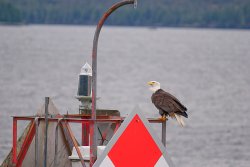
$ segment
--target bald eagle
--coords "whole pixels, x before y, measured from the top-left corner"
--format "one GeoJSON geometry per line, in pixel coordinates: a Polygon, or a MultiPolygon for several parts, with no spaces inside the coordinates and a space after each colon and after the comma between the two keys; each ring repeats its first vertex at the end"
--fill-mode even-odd
{"type": "Polygon", "coordinates": [[[186,125],[185,124],[182,118],[182,116],[188,118],[187,112],[186,114],[187,109],[178,99],[169,93],[165,91],[160,88],[160,83],[156,81],[151,81],[147,83],[150,87],[149,89],[154,92],[151,97],[152,102],[156,107],[159,111],[159,113],[162,117],[160,119],[164,120],[168,119],[165,117],[169,116],[172,118],[176,118],[177,122],[182,126],[186,125]]]}

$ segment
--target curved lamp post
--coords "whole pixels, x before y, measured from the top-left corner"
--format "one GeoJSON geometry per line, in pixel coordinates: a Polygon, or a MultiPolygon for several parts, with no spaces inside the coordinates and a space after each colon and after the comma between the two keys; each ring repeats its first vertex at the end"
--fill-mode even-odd
{"type": "Polygon", "coordinates": [[[93,42],[92,57],[92,110],[91,117],[92,121],[90,125],[90,166],[92,167],[96,159],[97,155],[97,137],[96,114],[96,96],[97,88],[96,90],[97,84],[96,85],[97,79],[97,50],[99,35],[102,27],[105,21],[109,16],[112,13],[117,9],[122,6],[130,4],[134,4],[136,7],[136,0],[124,0],[126,1],[122,1],[115,4],[105,12],[105,13],[99,21],[97,26],[96,29],[93,42]]]}

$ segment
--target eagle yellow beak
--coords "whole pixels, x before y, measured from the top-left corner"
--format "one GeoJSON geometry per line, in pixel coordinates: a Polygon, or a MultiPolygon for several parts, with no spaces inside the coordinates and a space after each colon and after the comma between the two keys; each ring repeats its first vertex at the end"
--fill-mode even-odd
{"type": "Polygon", "coordinates": [[[152,83],[151,81],[147,83],[148,85],[152,86],[153,85],[153,81],[152,83]]]}

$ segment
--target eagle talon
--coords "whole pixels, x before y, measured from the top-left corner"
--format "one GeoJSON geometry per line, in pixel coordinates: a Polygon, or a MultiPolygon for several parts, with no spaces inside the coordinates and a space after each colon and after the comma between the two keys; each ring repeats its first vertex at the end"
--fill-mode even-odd
{"type": "Polygon", "coordinates": [[[159,118],[159,120],[164,121],[168,120],[167,119],[166,115],[163,115],[163,116],[159,118]]]}

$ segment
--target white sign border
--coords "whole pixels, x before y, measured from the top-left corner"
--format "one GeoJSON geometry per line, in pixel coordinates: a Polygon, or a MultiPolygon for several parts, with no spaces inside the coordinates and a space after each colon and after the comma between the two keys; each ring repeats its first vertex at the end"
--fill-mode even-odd
{"type": "Polygon", "coordinates": [[[103,152],[100,156],[96,161],[93,166],[94,167],[99,167],[108,154],[109,152],[122,134],[125,130],[136,114],[139,116],[149,133],[152,137],[155,142],[159,148],[169,167],[174,167],[169,155],[162,143],[150,126],[150,124],[147,119],[143,116],[141,109],[138,107],[136,107],[126,118],[117,131],[111,139],[103,152]]]}

